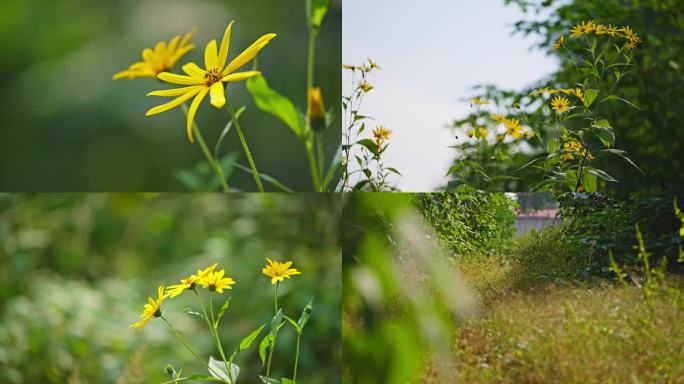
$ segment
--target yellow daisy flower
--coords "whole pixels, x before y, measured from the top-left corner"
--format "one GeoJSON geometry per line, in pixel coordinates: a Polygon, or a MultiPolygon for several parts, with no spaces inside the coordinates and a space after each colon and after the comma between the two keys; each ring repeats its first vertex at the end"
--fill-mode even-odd
{"type": "Polygon", "coordinates": [[[496,137],[496,141],[500,143],[502,143],[505,139],[505,134],[497,134],[496,137]]]}
{"type": "Polygon", "coordinates": [[[616,27],[613,27],[613,26],[609,24],[607,28],[606,26],[606,34],[612,37],[613,37],[620,33],[620,28],[616,27]]]}
{"type": "Polygon", "coordinates": [[[164,292],[164,285],[158,287],[158,296],[157,301],[148,296],[148,303],[144,305],[144,308],[140,320],[130,325],[130,328],[140,329],[144,328],[149,321],[154,317],[160,317],[162,313],[161,312],[160,306],[163,301],[167,296],[164,292]]]}
{"type": "Polygon", "coordinates": [[[259,71],[234,72],[252,60],[262,48],[266,46],[276,35],[272,33],[264,35],[258,39],[250,46],[236,57],[226,66],[233,22],[231,22],[225,31],[223,39],[219,50],[217,52],[217,42],[213,39],[205,48],[205,69],[202,69],[194,63],[188,63],[181,68],[188,76],[162,72],[157,77],[161,80],[172,84],[187,85],[182,88],[150,92],[148,96],[178,97],[170,102],[150,109],[145,116],[149,116],[167,111],[184,103],[194,97],[187,118],[187,133],[189,140],[193,143],[192,128],[194,117],[202,100],[209,94],[211,104],[217,108],[222,108],[226,103],[224,87],[223,83],[241,81],[253,76],[260,75],[259,71]]]}
{"type": "Polygon", "coordinates": [[[505,119],[504,125],[505,125],[508,134],[512,136],[514,139],[518,139],[522,137],[523,133],[522,132],[519,119],[505,119]]]}
{"type": "Polygon", "coordinates": [[[197,273],[190,276],[184,279],[181,279],[180,284],[172,285],[166,288],[166,292],[169,298],[174,298],[178,296],[183,293],[186,289],[194,290],[199,281],[214,270],[218,264],[216,263],[211,266],[203,270],[198,270],[197,273]]]}
{"type": "Polygon", "coordinates": [[[495,121],[502,124],[504,123],[506,119],[504,115],[500,114],[491,114],[491,118],[495,121]]]}
{"type": "Polygon", "coordinates": [[[558,96],[553,99],[551,103],[552,107],[556,114],[561,114],[567,112],[569,109],[569,102],[566,98],[558,96]]]}
{"type": "Polygon", "coordinates": [[[593,32],[595,30],[595,26],[593,21],[585,22],[584,21],[572,27],[570,37],[573,38],[586,34],[593,32]]]}
{"type": "Polygon", "coordinates": [[[564,37],[562,34],[554,44],[553,47],[556,50],[560,49],[563,46],[564,42],[564,37]]]}
{"type": "Polygon", "coordinates": [[[373,140],[378,147],[380,147],[385,141],[389,139],[392,133],[392,131],[388,129],[383,126],[377,126],[373,131],[373,140]]]}
{"type": "Polygon", "coordinates": [[[361,83],[360,81],[358,88],[362,90],[364,93],[368,93],[369,92],[374,88],[370,83],[366,81],[362,81],[361,83]]]}
{"type": "Polygon", "coordinates": [[[490,103],[486,101],[479,98],[471,98],[470,100],[472,104],[481,105],[486,105],[490,103]]]}
{"type": "Polygon", "coordinates": [[[476,134],[476,130],[474,129],[469,129],[467,132],[467,134],[469,138],[473,138],[476,134]]]}
{"type": "Polygon", "coordinates": [[[478,129],[478,133],[479,137],[484,138],[485,138],[488,136],[489,132],[487,128],[485,127],[481,127],[478,129]]]}
{"type": "Polygon", "coordinates": [[[202,287],[218,293],[222,294],[224,289],[232,289],[232,285],[236,284],[235,280],[229,277],[224,277],[225,273],[223,269],[217,272],[209,272],[201,278],[200,278],[199,282],[202,286],[202,287]]]}
{"type": "Polygon", "coordinates": [[[290,268],[292,261],[284,262],[274,261],[270,259],[267,259],[268,263],[262,270],[262,273],[270,277],[271,277],[271,281],[274,285],[279,282],[283,282],[285,278],[291,279],[291,276],[301,274],[301,272],[294,268],[290,268]]]}
{"type": "Polygon", "coordinates": [[[181,36],[176,36],[167,44],[164,42],[157,43],[154,50],[147,48],[142,51],[142,61],[132,64],[129,68],[114,75],[113,80],[125,78],[130,79],[150,77],[148,78],[155,78],[160,73],[169,70],[174,67],[179,59],[191,50],[195,48],[195,45],[190,43],[190,40],[194,34],[194,30],[186,34],[181,40],[181,36]]]}

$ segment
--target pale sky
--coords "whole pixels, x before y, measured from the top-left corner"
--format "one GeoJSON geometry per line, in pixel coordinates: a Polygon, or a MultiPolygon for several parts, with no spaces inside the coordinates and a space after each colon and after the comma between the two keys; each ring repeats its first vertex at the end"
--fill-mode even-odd
{"type": "MultiPolygon", "coordinates": [[[[383,125],[394,131],[385,157],[385,163],[400,170],[404,177],[396,179],[397,186],[404,191],[431,191],[447,183],[445,176],[455,153],[447,146],[454,144],[453,132],[445,127],[455,118],[466,116],[470,108],[467,98],[473,95],[472,87],[479,84],[492,84],[505,89],[520,89],[545,77],[557,68],[557,60],[530,48],[535,42],[533,37],[512,36],[513,24],[524,16],[516,5],[505,6],[503,0],[482,0],[476,1],[454,0],[345,0],[343,10],[343,63],[354,65],[360,64],[369,56],[383,68],[371,76],[370,82],[375,88],[365,97],[360,113],[373,117],[378,125],[383,125]]],[[[345,75],[345,95],[349,89],[349,78],[345,75]]]]}

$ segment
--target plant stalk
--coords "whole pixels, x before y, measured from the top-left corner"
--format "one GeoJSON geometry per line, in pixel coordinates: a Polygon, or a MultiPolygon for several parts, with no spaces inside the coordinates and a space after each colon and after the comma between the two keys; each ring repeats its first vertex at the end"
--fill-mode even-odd
{"type": "MultiPolygon", "coordinates": [[[[193,132],[201,148],[201,149],[210,165],[216,174],[222,186],[224,192],[229,192],[229,187],[222,170],[220,165],[217,159],[212,156],[196,123],[193,120],[193,127],[192,125],[193,132]]],[[[182,104],[182,109],[187,117],[188,112],[187,104],[182,104]]]]}
{"type": "Polygon", "coordinates": [[[249,164],[256,184],[259,192],[265,192],[258,172],[250,151],[240,126],[237,118],[231,104],[229,100],[226,99],[226,106],[231,116],[231,118],[238,134],[241,143],[249,164]]]}

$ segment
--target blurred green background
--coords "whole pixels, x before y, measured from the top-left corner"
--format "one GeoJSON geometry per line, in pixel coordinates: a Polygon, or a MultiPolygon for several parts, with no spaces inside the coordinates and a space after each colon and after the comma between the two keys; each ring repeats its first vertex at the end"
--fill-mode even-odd
{"type": "MultiPolygon", "coordinates": [[[[0,99],[0,115],[3,121],[3,136],[0,142],[0,191],[182,191],[186,189],[171,175],[174,170],[191,168],[204,159],[199,147],[188,143],[183,112],[179,108],[153,117],[144,117],[147,109],[162,103],[162,99],[144,96],[150,91],[164,88],[154,79],[111,81],[112,75],[139,60],[142,50],[198,27],[194,40],[198,47],[178,62],[202,62],[204,47],[212,38],[220,39],[228,23],[235,19],[231,44],[231,59],[263,34],[273,32],[279,35],[259,56],[259,66],[272,87],[293,100],[302,111],[306,109],[306,61],[308,36],[304,0],[125,0],[121,1],[45,0],[5,0],[0,3],[0,99]]],[[[260,172],[274,176],[296,191],[312,190],[304,146],[280,120],[257,110],[243,83],[235,83],[227,92],[235,108],[247,105],[241,124],[260,172]]],[[[341,93],[341,1],[333,1],[319,36],[314,80],[322,89],[326,107],[335,107],[335,114],[339,116],[338,98],[341,93]]],[[[200,109],[196,120],[208,142],[214,143],[227,121],[228,113],[212,108],[206,100],[200,109]]],[[[329,161],[340,142],[340,130],[330,129],[326,135],[326,157],[329,161]]],[[[237,173],[230,180],[232,187],[254,191],[254,183],[250,174],[237,173]]],[[[241,155],[239,163],[247,165],[236,134],[231,132],[224,146],[224,154],[233,151],[241,155]]]]}
{"type": "MultiPolygon", "coordinates": [[[[168,362],[185,374],[208,373],[177,340],[163,322],[154,319],[139,333],[128,328],[139,316],[147,296],[156,296],[157,284],[170,284],[217,261],[237,283],[227,294],[233,297],[220,329],[224,347],[231,351],[242,338],[272,317],[273,289],[269,278],[260,273],[267,259],[290,260],[303,273],[280,285],[280,303],[287,315],[296,319],[308,301],[314,298],[314,311],[303,335],[298,378],[304,383],[331,383],[340,381],[341,351],[341,256],[339,232],[341,198],[334,195],[234,194],[229,196],[214,194],[5,194],[0,196],[0,383],[156,383],[169,380],[162,372],[168,362]]],[[[204,322],[183,312],[184,307],[198,307],[190,295],[162,303],[164,313],[190,340],[201,356],[218,355],[204,322]]],[[[295,338],[294,332],[289,328],[280,332],[273,365],[276,377],[291,376],[295,338]]],[[[237,358],[241,382],[255,382],[261,366],[255,345],[237,358]]]]}

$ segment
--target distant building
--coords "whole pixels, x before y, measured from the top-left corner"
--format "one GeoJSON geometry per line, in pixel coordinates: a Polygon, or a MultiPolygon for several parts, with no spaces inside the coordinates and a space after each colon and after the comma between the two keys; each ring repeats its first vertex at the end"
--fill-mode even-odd
{"type": "Polygon", "coordinates": [[[525,212],[518,211],[516,215],[516,235],[519,236],[531,230],[541,230],[547,227],[555,226],[556,224],[560,223],[560,218],[557,217],[558,208],[552,208],[550,209],[537,210],[525,212]]]}

